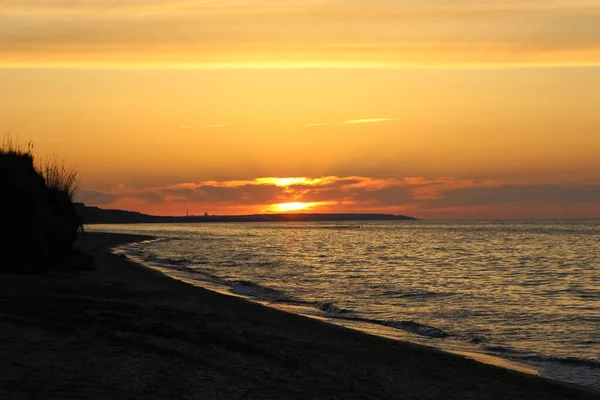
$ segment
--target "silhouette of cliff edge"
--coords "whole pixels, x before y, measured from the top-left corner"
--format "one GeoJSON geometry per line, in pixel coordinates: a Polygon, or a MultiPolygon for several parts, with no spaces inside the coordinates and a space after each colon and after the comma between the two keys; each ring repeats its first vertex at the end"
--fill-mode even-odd
{"type": "Polygon", "coordinates": [[[49,270],[62,270],[75,268],[78,255],[74,250],[73,245],[82,226],[72,201],[73,190],[76,182],[67,180],[76,178],[76,173],[68,171],[58,164],[47,163],[37,168],[30,147],[27,151],[13,147],[12,142],[5,140],[0,149],[0,216],[2,233],[0,241],[0,272],[23,273],[31,273],[49,270]],[[63,185],[57,184],[57,179],[62,181],[63,185]],[[67,176],[59,174],[67,172],[67,176]]]}

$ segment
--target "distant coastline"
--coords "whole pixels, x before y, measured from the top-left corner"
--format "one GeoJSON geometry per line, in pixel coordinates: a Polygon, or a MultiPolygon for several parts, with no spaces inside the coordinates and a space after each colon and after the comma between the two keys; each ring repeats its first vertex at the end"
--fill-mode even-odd
{"type": "Polygon", "coordinates": [[[238,223],[245,222],[334,222],[357,221],[412,221],[418,219],[410,216],[388,214],[384,214],[316,213],[265,214],[245,215],[221,215],[185,216],[154,216],[131,211],[104,209],[92,206],[88,206],[82,203],[76,203],[75,208],[85,224],[120,224],[143,223],[215,223],[234,222],[238,223]]]}

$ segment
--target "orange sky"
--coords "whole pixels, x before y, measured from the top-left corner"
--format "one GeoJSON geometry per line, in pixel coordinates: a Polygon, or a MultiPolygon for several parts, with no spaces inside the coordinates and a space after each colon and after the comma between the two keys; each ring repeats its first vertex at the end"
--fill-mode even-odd
{"type": "Polygon", "coordinates": [[[101,0],[0,0],[0,132],[9,132],[24,142],[32,140],[39,154],[58,154],[81,171],[82,187],[79,196],[89,204],[160,214],[210,213],[229,214],[309,210],[313,212],[390,212],[426,218],[499,218],[600,217],[600,3],[590,0],[519,1],[413,0],[287,0],[269,1],[219,0],[101,0]],[[265,178],[298,178],[286,185],[265,178]]]}

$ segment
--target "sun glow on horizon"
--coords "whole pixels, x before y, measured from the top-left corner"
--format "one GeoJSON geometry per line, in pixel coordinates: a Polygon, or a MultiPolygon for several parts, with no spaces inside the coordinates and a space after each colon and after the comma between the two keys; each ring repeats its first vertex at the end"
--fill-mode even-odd
{"type": "Polygon", "coordinates": [[[305,211],[324,204],[324,202],[292,202],[288,203],[283,203],[275,204],[270,207],[268,211],[275,212],[280,212],[282,213],[298,211],[305,211]]]}

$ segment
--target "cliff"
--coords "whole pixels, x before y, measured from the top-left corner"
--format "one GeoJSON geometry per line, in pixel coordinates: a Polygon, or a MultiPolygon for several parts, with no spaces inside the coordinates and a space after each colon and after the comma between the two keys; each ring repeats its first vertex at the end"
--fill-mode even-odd
{"type": "Polygon", "coordinates": [[[36,272],[44,270],[69,268],[70,262],[73,258],[73,244],[77,237],[78,230],[81,224],[71,198],[72,193],[64,188],[49,184],[40,171],[36,170],[33,154],[5,145],[0,151],[0,215],[2,234],[0,245],[3,260],[0,264],[0,272],[36,272]]]}

